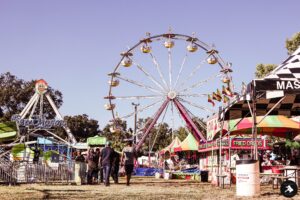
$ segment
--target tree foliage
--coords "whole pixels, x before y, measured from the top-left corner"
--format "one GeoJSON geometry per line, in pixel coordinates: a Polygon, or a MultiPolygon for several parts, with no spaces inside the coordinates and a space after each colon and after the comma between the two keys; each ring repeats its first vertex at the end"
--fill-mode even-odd
{"type": "Polygon", "coordinates": [[[115,150],[120,151],[123,149],[126,144],[125,145],[125,140],[131,138],[132,138],[132,131],[131,129],[127,130],[127,122],[120,119],[117,119],[117,121],[113,123],[107,124],[103,129],[101,135],[107,137],[108,140],[112,142],[112,146],[115,150]],[[113,132],[111,132],[111,128],[113,128],[116,130],[113,132]]]}
{"type": "MultiPolygon", "coordinates": [[[[20,79],[14,75],[9,72],[7,72],[0,75],[0,122],[9,121],[12,115],[20,113],[29,101],[34,93],[34,88],[35,80],[27,81],[20,79]]],[[[62,105],[63,101],[62,93],[50,87],[49,86],[48,91],[54,102],[58,108],[62,105]]],[[[56,116],[54,112],[47,101],[45,101],[44,108],[45,117],[51,117],[56,116]]],[[[37,111],[38,113],[38,108],[37,111]]]]}
{"type": "Polygon", "coordinates": [[[300,32],[297,33],[292,36],[292,38],[286,40],[286,47],[288,51],[289,56],[290,55],[299,48],[300,44],[300,32]]]}
{"type": "MultiPolygon", "coordinates": [[[[292,38],[286,40],[286,48],[288,52],[289,55],[291,55],[294,51],[298,49],[300,45],[300,31],[292,36],[292,38]]],[[[258,78],[262,78],[266,76],[269,73],[275,68],[278,66],[274,64],[258,64],[256,67],[255,77],[258,78]]]]}
{"type": "Polygon", "coordinates": [[[187,136],[188,134],[188,132],[185,127],[180,127],[176,130],[175,131],[175,136],[176,136],[181,140],[179,141],[183,141],[187,136]]]}
{"type": "Polygon", "coordinates": [[[258,64],[256,67],[255,77],[258,78],[262,78],[266,76],[268,74],[274,69],[278,66],[274,64],[258,64]]]}
{"type": "MultiPolygon", "coordinates": [[[[72,116],[65,116],[64,119],[77,141],[86,141],[86,138],[95,136],[96,135],[99,133],[99,128],[98,121],[93,119],[90,119],[88,115],[84,114],[80,115],[72,116]]],[[[57,134],[62,135],[66,135],[62,129],[60,127],[59,133],[57,134]]]]}

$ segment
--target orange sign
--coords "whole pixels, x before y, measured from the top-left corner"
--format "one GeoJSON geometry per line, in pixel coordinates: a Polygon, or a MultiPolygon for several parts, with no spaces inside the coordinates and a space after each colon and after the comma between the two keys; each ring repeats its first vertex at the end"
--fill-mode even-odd
{"type": "Polygon", "coordinates": [[[46,81],[42,79],[38,80],[37,80],[35,84],[35,91],[39,94],[43,94],[47,92],[48,85],[46,81]]]}

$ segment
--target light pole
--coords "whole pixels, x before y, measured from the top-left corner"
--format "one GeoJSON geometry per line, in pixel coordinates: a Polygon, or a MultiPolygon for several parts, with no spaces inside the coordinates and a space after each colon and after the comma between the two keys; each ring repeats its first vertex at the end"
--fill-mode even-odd
{"type": "Polygon", "coordinates": [[[136,144],[137,140],[137,107],[141,104],[135,104],[133,101],[132,104],[134,107],[134,132],[133,143],[136,144]]]}

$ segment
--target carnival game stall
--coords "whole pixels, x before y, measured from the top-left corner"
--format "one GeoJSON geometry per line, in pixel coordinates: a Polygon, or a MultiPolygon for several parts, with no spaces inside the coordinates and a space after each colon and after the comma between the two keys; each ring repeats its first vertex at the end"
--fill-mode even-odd
{"type": "MultiPolygon", "coordinates": [[[[259,126],[264,122],[265,118],[271,115],[274,116],[278,116],[282,115],[290,119],[300,115],[299,103],[300,97],[299,83],[300,53],[300,47],[295,52],[286,59],[283,63],[279,65],[265,77],[261,79],[254,79],[247,85],[243,84],[242,89],[240,94],[236,95],[234,99],[221,109],[219,115],[218,120],[221,122],[232,120],[239,119],[239,124],[243,119],[251,116],[252,120],[251,132],[248,127],[253,142],[253,151],[251,151],[251,162],[239,162],[237,170],[237,196],[252,196],[260,192],[259,154],[257,142],[259,134],[259,126]],[[249,190],[242,190],[242,194],[239,190],[239,187],[249,186],[249,190]],[[248,165],[251,170],[247,172],[243,171],[248,165]]],[[[297,131],[294,133],[286,132],[286,130],[277,132],[277,134],[275,129],[280,130],[282,125],[283,124],[277,123],[279,127],[272,127],[270,135],[279,134],[287,139],[290,134],[293,137],[297,135],[297,131]]],[[[296,171],[293,176],[295,181],[298,177],[296,171]]],[[[220,141],[220,149],[222,149],[222,144],[220,141]]],[[[229,135],[232,135],[229,130],[229,135]]],[[[219,134],[221,139],[223,137],[219,134]]]]}
{"type": "Polygon", "coordinates": [[[277,169],[282,167],[287,162],[283,158],[270,161],[271,153],[274,157],[273,146],[274,141],[282,141],[288,138],[292,138],[299,134],[299,123],[282,115],[270,115],[268,116],[258,116],[256,121],[262,121],[257,126],[257,132],[258,136],[255,141],[251,136],[251,131],[253,122],[251,117],[231,120],[223,122],[223,124],[219,123],[216,120],[208,122],[208,136],[211,140],[206,143],[199,145],[199,150],[202,154],[199,165],[200,165],[200,169],[208,169],[210,172],[210,179],[214,183],[216,183],[216,179],[215,175],[221,172],[227,176],[225,179],[225,183],[229,183],[231,178],[231,173],[235,172],[235,167],[236,160],[251,160],[255,146],[256,146],[260,157],[260,171],[264,173],[270,172],[277,172],[277,169]],[[220,142],[220,133],[222,129],[222,142],[220,142]]]}
{"type": "Polygon", "coordinates": [[[190,180],[188,179],[199,180],[200,178],[200,171],[198,165],[198,161],[199,157],[198,150],[199,143],[191,133],[189,133],[186,138],[182,141],[179,147],[174,148],[174,152],[178,154],[178,159],[179,171],[177,171],[173,172],[174,179],[175,178],[185,179],[190,180]]]}
{"type": "Polygon", "coordinates": [[[163,167],[169,178],[184,179],[190,179],[199,180],[200,171],[198,165],[199,156],[198,149],[199,143],[190,132],[185,139],[181,143],[177,136],[174,140],[173,140],[169,146],[165,148],[160,151],[161,158],[164,160],[163,167]]]}
{"type": "MultiPolygon", "coordinates": [[[[219,155],[220,144],[219,140],[210,141],[206,143],[199,145],[199,151],[202,155],[200,159],[199,164],[201,170],[209,170],[209,180],[216,184],[216,174],[218,174],[220,160],[221,160],[221,164],[222,170],[227,176],[225,179],[225,183],[229,184],[230,179],[231,175],[230,173],[235,173],[236,161],[242,159],[247,160],[251,158],[251,152],[253,149],[253,142],[252,138],[244,138],[238,137],[240,138],[229,137],[231,138],[222,138],[222,147],[221,158],[219,160],[219,155]]],[[[259,139],[256,141],[259,150],[265,151],[272,150],[272,146],[273,144],[271,140],[265,139],[259,139]]],[[[235,178],[233,175],[233,180],[231,180],[234,184],[235,178]]]]}

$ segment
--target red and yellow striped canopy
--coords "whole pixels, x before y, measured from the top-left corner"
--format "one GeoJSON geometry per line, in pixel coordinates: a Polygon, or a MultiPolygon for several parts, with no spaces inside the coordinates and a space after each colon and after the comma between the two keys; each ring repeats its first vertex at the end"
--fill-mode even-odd
{"type": "MultiPolygon", "coordinates": [[[[267,116],[263,119],[263,117],[264,116],[258,116],[257,119],[257,123],[261,121],[262,119],[264,120],[262,122],[257,125],[257,130],[258,134],[265,135],[271,135],[281,137],[285,137],[289,133],[293,135],[297,135],[300,131],[300,124],[297,122],[284,116],[280,115],[273,115],[275,116],[270,115],[272,116],[267,116]]],[[[231,120],[230,119],[228,126],[229,126],[227,130],[230,130],[230,134],[251,134],[252,132],[252,126],[253,120],[252,116],[247,118],[231,120]]]]}

